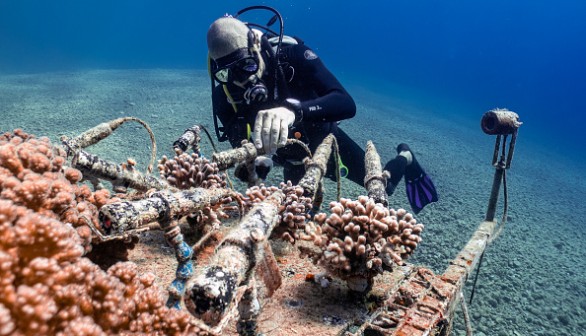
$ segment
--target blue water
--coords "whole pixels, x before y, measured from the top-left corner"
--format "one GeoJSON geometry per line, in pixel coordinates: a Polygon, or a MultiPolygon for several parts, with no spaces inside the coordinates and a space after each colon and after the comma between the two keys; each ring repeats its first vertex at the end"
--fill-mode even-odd
{"type": "MultiPolygon", "coordinates": [[[[540,247],[535,254],[521,256],[524,265],[539,257],[537,270],[544,273],[543,278],[535,280],[536,293],[556,291],[552,284],[570,277],[566,284],[584,283],[583,277],[570,273],[548,278],[550,268],[582,274],[584,268],[583,241],[570,243],[563,254],[550,247],[557,230],[564,232],[559,239],[583,236],[584,206],[579,195],[585,178],[564,178],[560,173],[570,165],[573,172],[586,168],[586,80],[586,2],[577,0],[539,1],[520,0],[466,1],[383,1],[357,2],[325,0],[315,1],[216,1],[201,5],[202,1],[106,0],[100,1],[56,0],[52,1],[0,0],[0,80],[3,74],[41,73],[99,69],[206,69],[206,31],[211,22],[225,13],[234,13],[247,5],[260,4],[276,6],[285,18],[285,33],[305,40],[349,89],[361,88],[399,99],[432,118],[436,115],[470,125],[470,120],[479,120],[483,112],[496,107],[507,108],[519,113],[524,124],[521,129],[516,159],[511,175],[511,189],[528,191],[526,197],[513,199],[512,224],[499,244],[521,244],[529,242],[540,247]],[[544,162],[533,162],[528,147],[540,149],[544,162]],[[541,212],[525,211],[539,203],[541,212]],[[517,167],[526,173],[520,177],[514,173],[517,167]],[[568,219],[566,212],[576,215],[568,219]]],[[[575,301],[561,310],[555,304],[534,308],[534,323],[536,331],[540,322],[556,324],[556,311],[580,311],[566,331],[583,327],[586,309],[584,287],[576,286],[564,291],[575,301]]],[[[448,184],[442,174],[465,172],[470,161],[441,166],[442,158],[437,158],[428,170],[434,172],[444,200],[485,205],[487,192],[478,192],[478,199],[459,200],[460,188],[469,183],[463,175],[460,187],[455,182],[448,184]]],[[[513,280],[485,274],[483,279],[517,288],[528,281],[515,271],[516,260],[487,258],[485,267],[501,270],[513,280]]],[[[441,213],[446,225],[455,225],[461,219],[450,213],[441,213]]],[[[508,299],[504,297],[484,312],[501,309],[508,299]]],[[[475,159],[475,152],[462,142],[462,150],[475,159]]],[[[429,225],[439,235],[448,230],[440,225],[429,225]]],[[[454,150],[448,146],[429,143],[439,150],[454,150]]],[[[450,240],[439,247],[458,249],[450,240]]],[[[454,128],[446,129],[446,138],[453,138],[454,128]]],[[[480,288],[480,296],[497,287],[480,288]]],[[[488,187],[492,175],[490,170],[484,182],[488,187]]],[[[489,152],[477,154],[489,162],[489,152]]],[[[532,303],[520,302],[524,309],[532,303]]],[[[190,125],[179,125],[176,130],[190,125]]]]}
{"type": "Polygon", "coordinates": [[[428,98],[422,107],[448,113],[468,114],[475,119],[483,111],[496,107],[505,107],[517,112],[526,123],[523,131],[532,139],[560,152],[566,146],[573,157],[584,157],[586,100],[583,94],[586,90],[586,19],[586,2],[577,0],[545,1],[515,1],[499,0],[487,2],[451,1],[378,1],[363,3],[344,1],[220,1],[204,3],[182,0],[165,3],[153,0],[135,1],[82,1],[68,0],[46,1],[21,0],[17,1],[0,0],[0,73],[17,73],[92,68],[205,68],[205,32],[211,21],[227,12],[234,13],[245,5],[260,4],[277,6],[285,18],[285,33],[300,36],[313,47],[341,79],[350,78],[383,91],[399,85],[428,98]],[[449,102],[456,102],[465,108],[455,109],[449,102]]]}

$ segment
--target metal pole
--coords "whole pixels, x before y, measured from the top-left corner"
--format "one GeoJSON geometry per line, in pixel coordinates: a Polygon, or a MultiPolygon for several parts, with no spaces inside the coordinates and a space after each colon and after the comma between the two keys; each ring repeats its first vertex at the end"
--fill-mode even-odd
{"type": "Polygon", "coordinates": [[[318,189],[320,183],[327,170],[327,164],[332,152],[332,146],[335,139],[334,134],[329,134],[316,149],[312,159],[309,159],[306,164],[306,172],[302,179],[300,180],[299,185],[304,188],[305,196],[314,198],[318,189]]]}
{"type": "Polygon", "coordinates": [[[132,188],[141,191],[146,191],[153,188],[158,190],[170,188],[168,184],[152,176],[143,174],[137,170],[125,170],[120,165],[101,159],[97,156],[82,150],[80,150],[74,154],[71,166],[81,171],[85,178],[98,178],[110,181],[115,185],[119,185],[132,188]]]}
{"type": "Polygon", "coordinates": [[[500,165],[497,165],[493,180],[492,188],[489,200],[488,207],[485,219],[485,221],[494,221],[496,211],[496,207],[498,200],[500,188],[504,172],[504,167],[500,165]]]}
{"type": "Polygon", "coordinates": [[[262,202],[255,205],[241,221],[238,227],[231,230],[217,248],[208,265],[199,270],[196,276],[187,285],[185,304],[190,313],[211,325],[219,324],[232,303],[237,300],[237,291],[238,287],[246,285],[252,274],[262,251],[260,247],[264,244],[274,228],[278,223],[278,216],[279,208],[285,196],[281,191],[277,191],[262,202]]]}
{"type": "Polygon", "coordinates": [[[365,157],[365,165],[366,175],[364,179],[364,185],[368,192],[368,197],[374,200],[375,203],[380,203],[386,207],[388,205],[388,201],[386,191],[387,176],[383,173],[379,155],[372,141],[367,142],[365,157]]]}

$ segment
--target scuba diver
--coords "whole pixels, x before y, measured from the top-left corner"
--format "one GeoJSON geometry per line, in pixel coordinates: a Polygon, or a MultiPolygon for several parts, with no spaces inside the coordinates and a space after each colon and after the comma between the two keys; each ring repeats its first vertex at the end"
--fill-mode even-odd
{"type": "MultiPolygon", "coordinates": [[[[243,9],[233,16],[227,15],[214,21],[207,32],[207,41],[209,56],[209,69],[211,77],[214,123],[219,141],[229,141],[233,148],[241,145],[242,140],[252,141],[258,150],[267,156],[260,156],[254,161],[255,169],[248,169],[241,165],[235,169],[235,176],[246,182],[265,179],[274,162],[283,166],[284,179],[296,185],[305,172],[302,161],[308,154],[304,146],[295,143],[285,146],[287,139],[297,139],[306,144],[312,153],[328,134],[333,133],[337,139],[340,156],[340,174],[363,187],[365,172],[364,161],[365,151],[338,126],[340,121],[354,117],[356,112],[356,106],[352,98],[336,78],[325,66],[316,53],[299,39],[283,35],[283,21],[281,15],[273,8],[266,6],[253,6],[243,9]],[[266,26],[239,20],[239,16],[249,10],[270,10],[274,15],[266,26]],[[280,23],[280,32],[276,33],[270,27],[278,19],[280,23]],[[223,126],[218,127],[218,119],[223,126]]],[[[437,200],[437,193],[431,179],[426,175],[408,146],[402,143],[397,149],[397,156],[384,166],[391,174],[386,190],[390,196],[402,177],[406,176],[407,194],[412,208],[416,214],[426,205],[437,200]]],[[[334,160],[330,160],[327,177],[336,180],[334,160]]]]}

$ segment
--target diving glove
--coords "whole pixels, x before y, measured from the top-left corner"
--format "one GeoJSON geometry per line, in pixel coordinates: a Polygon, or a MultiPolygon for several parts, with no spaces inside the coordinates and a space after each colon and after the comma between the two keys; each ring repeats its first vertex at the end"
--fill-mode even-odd
{"type": "Polygon", "coordinates": [[[295,120],[295,113],[287,107],[278,107],[259,111],[256,118],[254,128],[254,143],[257,149],[263,149],[265,154],[272,154],[280,147],[284,146],[287,140],[289,129],[293,124],[295,120]]]}

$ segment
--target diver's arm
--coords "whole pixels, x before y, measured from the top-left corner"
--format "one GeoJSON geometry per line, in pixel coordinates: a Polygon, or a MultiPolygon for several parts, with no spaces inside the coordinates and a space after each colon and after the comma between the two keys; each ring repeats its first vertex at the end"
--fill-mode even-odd
{"type": "Polygon", "coordinates": [[[294,56],[298,60],[296,70],[298,70],[297,76],[307,85],[311,86],[318,96],[317,98],[308,100],[301,101],[301,105],[303,117],[303,121],[318,122],[334,122],[354,117],[356,112],[356,105],[352,98],[337,79],[326,67],[321,60],[311,49],[304,45],[299,44],[294,56]]]}

